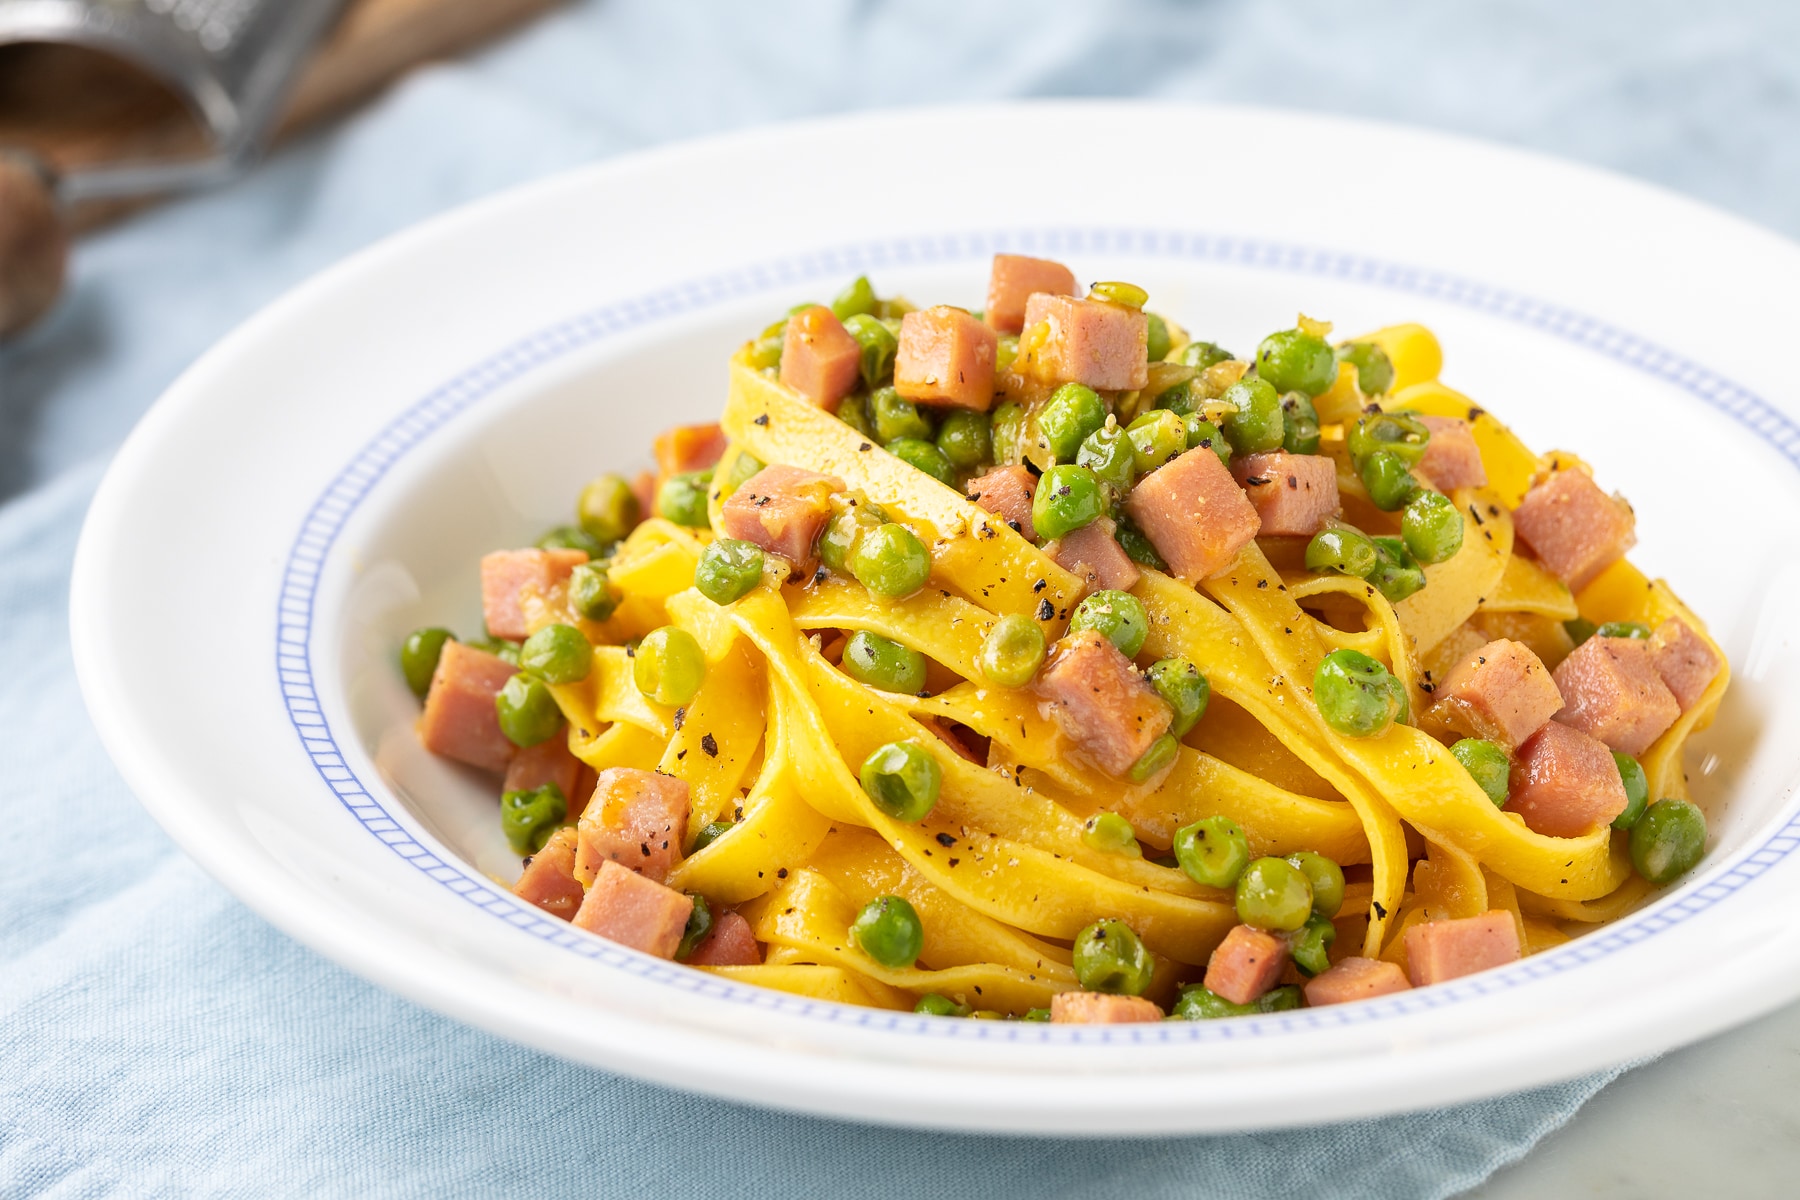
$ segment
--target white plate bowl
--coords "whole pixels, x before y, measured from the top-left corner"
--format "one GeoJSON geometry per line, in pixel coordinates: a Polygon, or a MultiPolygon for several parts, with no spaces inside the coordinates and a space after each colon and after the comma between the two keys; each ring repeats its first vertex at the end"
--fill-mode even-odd
{"type": "Polygon", "coordinates": [[[372,980],[454,1017],[577,1061],[756,1103],[889,1123],[1069,1134],[1213,1131],[1312,1122],[1458,1101],[1562,1078],[1699,1038],[1800,994],[1800,830],[1791,793],[1800,754],[1792,598],[1800,581],[1800,380],[1789,366],[1797,247],[1713,211],[1621,179],[1503,149],[1375,125],[1245,110],[1101,103],[917,111],[782,128],[637,155],[515,191],[392,238],[296,290],[227,338],[168,391],[121,450],[94,503],[77,557],[71,614],[81,686],[108,749],[145,805],[192,855],[272,924],[372,980]],[[710,418],[722,404],[727,353],[775,315],[866,270],[882,291],[979,306],[990,254],[1001,248],[1054,255],[1089,278],[1131,278],[1190,329],[1240,349],[1303,310],[1349,332],[1410,319],[1430,324],[1446,347],[1445,379],[1510,421],[1530,445],[1577,449],[1638,507],[1641,566],[1669,579],[1718,634],[1738,673],[1717,725],[1693,742],[1689,767],[1713,832],[1702,868],[1630,919],[1508,968],[1375,1002],[1232,1021],[1090,1028],[932,1019],[838,1006],[729,984],[598,940],[517,901],[493,878],[517,871],[497,829],[491,787],[421,752],[393,654],[406,631],[426,623],[478,630],[476,557],[567,520],[577,487],[599,469],[638,466],[660,427],[710,418]]]}

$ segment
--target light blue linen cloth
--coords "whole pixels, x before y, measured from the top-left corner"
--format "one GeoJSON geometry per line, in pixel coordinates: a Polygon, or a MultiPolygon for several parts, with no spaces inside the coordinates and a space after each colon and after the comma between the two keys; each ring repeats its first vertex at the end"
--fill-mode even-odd
{"type": "MultiPolygon", "coordinates": [[[[919,102],[1037,95],[1122,94],[1275,103],[1429,123],[1537,146],[1657,179],[1793,232],[1800,224],[1800,9],[1781,3],[1186,4],[1141,2],[676,4],[626,0],[573,6],[471,62],[422,72],[352,121],[290,149],[237,187],[155,211],[81,245],[69,299],[49,322],[0,354],[0,1195],[1030,1196],[1439,1197],[1470,1187],[1567,1119],[1610,1075],[1435,1113],[1270,1135],[1085,1143],[895,1132],[755,1111],[616,1078],[476,1033],[366,985],[268,928],[192,865],[140,810],[106,761],[80,707],[67,652],[66,585],[78,525],[106,457],[161,389],[214,340],[284,289],[356,248],[425,216],[516,181],[666,139],[800,115],[919,102]]],[[[1186,147],[1172,130],[1172,151],[1230,155],[1236,170],[1301,162],[1303,147],[1186,147]]],[[[195,646],[194,666],[230,687],[231,669],[195,646]]],[[[882,187],[880,147],[870,147],[870,187],[882,187]]]]}

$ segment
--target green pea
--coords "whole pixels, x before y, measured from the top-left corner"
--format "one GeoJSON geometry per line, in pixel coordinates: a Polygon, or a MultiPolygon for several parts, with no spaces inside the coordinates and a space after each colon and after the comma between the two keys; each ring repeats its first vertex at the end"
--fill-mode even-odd
{"type": "Polygon", "coordinates": [[[590,559],[598,557],[604,553],[605,547],[594,537],[578,526],[558,526],[548,531],[537,539],[535,546],[542,549],[571,549],[584,551],[590,559]]]}
{"type": "Polygon", "coordinates": [[[1107,414],[1106,406],[1095,391],[1079,383],[1065,383],[1053,392],[1038,414],[1038,429],[1058,461],[1069,462],[1074,460],[1081,444],[1086,438],[1104,425],[1107,414]]]}
{"type": "Polygon", "coordinates": [[[1379,560],[1378,552],[1372,540],[1360,531],[1349,527],[1339,526],[1324,529],[1314,535],[1307,547],[1305,561],[1307,568],[1313,571],[1330,571],[1357,578],[1365,578],[1377,567],[1379,560]]]}
{"type": "Polygon", "coordinates": [[[533,854],[541,850],[558,827],[566,821],[568,809],[566,798],[556,783],[547,783],[535,789],[506,791],[502,796],[500,805],[502,829],[513,851],[522,856],[533,854]]]}
{"type": "Polygon", "coordinates": [[[857,342],[860,349],[859,371],[865,386],[871,389],[878,388],[891,380],[898,347],[898,339],[882,322],[869,315],[853,315],[844,321],[845,328],[857,342]]]}
{"type": "Polygon", "coordinates": [[[1356,467],[1373,504],[1382,511],[1395,511],[1401,508],[1422,490],[1422,486],[1402,458],[1386,451],[1377,451],[1362,460],[1356,467]]]}
{"type": "Polygon", "coordinates": [[[1507,753],[1493,741],[1465,738],[1458,741],[1450,747],[1450,753],[1464,768],[1490,800],[1498,807],[1504,807],[1509,795],[1511,763],[1507,753]]]}
{"type": "Polygon", "coordinates": [[[1192,382],[1184,382],[1175,385],[1158,394],[1152,407],[1172,411],[1186,418],[1196,413],[1197,405],[1192,382]]]}
{"type": "Polygon", "coordinates": [[[1154,969],[1154,960],[1135,932],[1121,920],[1103,918],[1085,927],[1076,937],[1073,948],[1073,966],[1077,980],[1084,990],[1111,994],[1140,995],[1151,985],[1154,969]]]}
{"type": "Polygon", "coordinates": [[[1336,934],[1335,926],[1330,920],[1315,914],[1308,919],[1294,939],[1290,947],[1290,956],[1300,972],[1309,978],[1316,976],[1330,967],[1329,950],[1335,940],[1336,934]]]}
{"type": "Polygon", "coordinates": [[[1172,346],[1172,340],[1166,320],[1158,314],[1147,312],[1147,359],[1152,362],[1159,362],[1166,358],[1172,346]]]}
{"type": "Polygon", "coordinates": [[[1215,814],[1178,829],[1173,840],[1173,846],[1180,868],[1197,884],[1221,889],[1234,888],[1251,860],[1248,840],[1242,829],[1228,817],[1215,814]]]}
{"type": "Polygon", "coordinates": [[[1648,802],[1648,783],[1646,773],[1636,758],[1615,751],[1612,756],[1618,768],[1628,801],[1627,806],[1612,823],[1612,828],[1629,831],[1639,822],[1646,810],[1648,802]]]}
{"type": "Polygon", "coordinates": [[[936,445],[951,465],[961,470],[970,470],[989,460],[991,453],[991,428],[988,414],[967,410],[959,410],[948,415],[939,428],[936,445]]]}
{"type": "Polygon", "coordinates": [[[582,489],[577,502],[577,516],[579,525],[600,543],[612,543],[624,538],[640,520],[640,505],[636,494],[626,480],[617,474],[608,473],[596,477],[582,489]]]}
{"type": "Polygon", "coordinates": [[[1021,1019],[1028,1022],[1051,1022],[1052,1015],[1050,1009],[1040,1008],[1028,1009],[1021,1019]]]}
{"type": "Polygon", "coordinates": [[[414,631],[404,640],[400,654],[400,663],[405,680],[416,696],[423,698],[428,692],[445,643],[456,639],[449,630],[438,627],[427,627],[414,631]]]}
{"type": "Polygon", "coordinates": [[[1033,501],[1033,530],[1043,539],[1057,539],[1086,526],[1104,515],[1105,505],[1098,479],[1090,469],[1076,465],[1065,464],[1052,467],[1041,476],[1033,501]]]}
{"type": "Polygon", "coordinates": [[[1115,530],[1115,538],[1131,560],[1139,565],[1165,572],[1169,570],[1168,565],[1145,534],[1129,520],[1120,519],[1115,530]]]}
{"type": "Polygon", "coordinates": [[[971,1010],[967,1005],[959,1004],[940,994],[928,993],[919,999],[913,1011],[918,1014],[945,1017],[968,1017],[971,1010]]]}
{"type": "Polygon", "coordinates": [[[482,641],[470,643],[471,647],[493,655],[514,666],[518,666],[518,656],[519,644],[505,639],[488,638],[482,641]]]}
{"type": "Polygon", "coordinates": [[[777,335],[759,337],[751,343],[746,358],[748,365],[753,369],[761,371],[771,371],[779,367],[785,348],[785,337],[777,335]]]}
{"type": "Polygon", "coordinates": [[[1136,838],[1135,829],[1127,819],[1116,813],[1102,811],[1095,814],[1084,822],[1083,842],[1090,848],[1104,853],[1118,853],[1133,857],[1142,857],[1142,849],[1136,838]]]}
{"type": "Polygon", "coordinates": [[[1286,861],[1305,875],[1312,890],[1313,901],[1312,910],[1315,916],[1329,920],[1337,915],[1342,906],[1345,889],[1343,870],[1334,861],[1313,851],[1303,850],[1286,856],[1286,861]]]}
{"type": "Polygon", "coordinates": [[[851,937],[867,955],[881,965],[895,969],[912,967],[923,947],[923,930],[921,921],[914,907],[901,896],[887,895],[872,900],[861,909],[850,928],[851,937]]]}
{"type": "Polygon", "coordinates": [[[717,538],[702,551],[695,570],[694,586],[706,598],[719,605],[731,603],[752,591],[761,582],[764,565],[764,554],[760,547],[748,542],[729,538],[717,538]]]}
{"type": "Polygon", "coordinates": [[[865,438],[874,441],[878,440],[870,413],[867,394],[854,393],[842,398],[836,413],[839,420],[855,430],[865,438]]]}
{"type": "Polygon", "coordinates": [[[1664,797],[1648,807],[1630,831],[1630,856],[1637,873],[1651,883],[1660,885],[1671,882],[1693,868],[1703,855],[1706,833],[1705,820],[1699,808],[1686,801],[1664,797]]]}
{"type": "Polygon", "coordinates": [[[1159,736],[1131,767],[1128,773],[1129,779],[1136,784],[1152,779],[1172,764],[1179,755],[1180,743],[1174,736],[1166,733],[1159,736]]]}
{"type": "Polygon", "coordinates": [[[984,679],[998,686],[1012,688],[1023,688],[1033,679],[1046,656],[1046,640],[1041,626],[1027,615],[1014,613],[998,620],[986,637],[977,659],[977,666],[984,679]]]}
{"type": "Polygon", "coordinates": [[[570,605],[579,616],[592,621],[605,621],[616,610],[620,597],[612,588],[605,566],[591,562],[579,565],[572,571],[568,585],[568,597],[570,605]]]}
{"type": "Polygon", "coordinates": [[[702,894],[691,894],[692,907],[675,955],[677,961],[685,961],[710,934],[714,926],[714,919],[708,902],[702,894]]]}
{"type": "Polygon", "coordinates": [[[1185,1020],[1205,1020],[1249,1016],[1293,1010],[1300,1007],[1300,989],[1292,985],[1275,988],[1248,1004],[1240,1005],[1228,1001],[1200,985],[1192,984],[1185,986],[1172,1012],[1173,1017],[1185,1020]]]}
{"type": "Polygon", "coordinates": [[[1156,662],[1147,671],[1147,678],[1174,712],[1174,720],[1168,732],[1178,739],[1189,732],[1205,712],[1210,698],[1210,685],[1207,678],[1194,663],[1185,659],[1171,658],[1156,662]]]}
{"type": "Polygon", "coordinates": [[[1075,463],[1092,471],[1097,479],[1118,495],[1128,492],[1135,478],[1135,450],[1124,430],[1110,422],[1088,436],[1082,443],[1075,457],[1075,463]]]}
{"type": "Polygon", "coordinates": [[[819,537],[816,548],[822,562],[832,570],[841,574],[850,572],[850,562],[856,548],[866,534],[883,523],[882,519],[869,504],[845,504],[838,508],[819,537]]]}
{"type": "Polygon", "coordinates": [[[739,452],[735,458],[723,486],[726,494],[734,493],[745,483],[765,468],[766,464],[749,453],[739,452]]]}
{"type": "Polygon", "coordinates": [[[1238,879],[1235,894],[1236,912],[1243,923],[1268,931],[1285,932],[1300,929],[1312,913],[1313,899],[1311,885],[1305,873],[1283,858],[1265,857],[1251,861],[1238,879]]]}
{"type": "Polygon", "coordinates": [[[1126,307],[1141,310],[1148,299],[1148,293],[1142,288],[1136,285],[1124,282],[1108,281],[1091,284],[1089,298],[1126,307]]]}
{"type": "Polygon", "coordinates": [[[876,634],[859,630],[851,635],[844,648],[842,666],[845,673],[862,683],[891,693],[917,695],[924,689],[926,680],[926,660],[922,653],[876,634]]]}
{"type": "Polygon", "coordinates": [[[1652,631],[1649,625],[1639,622],[1608,622],[1598,626],[1595,630],[1595,636],[1610,638],[1620,638],[1644,640],[1651,637],[1652,631]]]}
{"type": "Polygon", "coordinates": [[[495,706],[501,731],[515,745],[524,748],[540,744],[556,734],[561,725],[562,715],[544,681],[532,675],[520,673],[510,677],[495,698],[495,706]]]}
{"type": "Polygon", "coordinates": [[[865,532],[856,544],[849,560],[850,571],[870,592],[886,598],[897,599],[912,595],[921,589],[930,577],[931,561],[925,546],[909,529],[899,524],[887,523],[865,532]]]}
{"type": "Polygon", "coordinates": [[[1378,537],[1372,540],[1377,552],[1378,560],[1377,566],[1365,579],[1374,585],[1390,603],[1397,603],[1427,586],[1424,572],[1413,559],[1400,538],[1378,537]]]}
{"type": "Polygon", "coordinates": [[[591,644],[581,631],[567,624],[553,623],[532,634],[521,646],[519,665],[523,670],[537,675],[547,683],[559,685],[577,683],[587,678],[592,669],[593,653],[591,644]]]}
{"type": "Polygon", "coordinates": [[[1190,341],[1177,352],[1175,362],[1201,370],[1232,359],[1235,355],[1214,343],[1205,341],[1190,341]]]}
{"type": "Polygon", "coordinates": [[[1296,1010],[1302,1006],[1303,991],[1297,985],[1285,985],[1271,989],[1255,1002],[1259,1013],[1272,1013],[1296,1010]]]}
{"type": "Polygon", "coordinates": [[[1460,551],[1464,537],[1464,522],[1460,512],[1448,497],[1437,491],[1422,489],[1406,504],[1402,519],[1402,537],[1409,553],[1421,564],[1443,563],[1460,551]]]}
{"type": "Polygon", "coordinates": [[[1092,593],[1080,602],[1069,621],[1069,632],[1091,629],[1105,637],[1128,658],[1134,657],[1142,647],[1148,632],[1148,618],[1141,601],[1129,593],[1113,589],[1103,589],[1092,593]]]}
{"type": "Polygon", "coordinates": [[[1187,449],[1187,429],[1185,421],[1180,415],[1165,409],[1154,409],[1135,418],[1126,429],[1126,436],[1133,449],[1134,465],[1138,474],[1147,474],[1180,456],[1187,449]]]}
{"type": "Polygon", "coordinates": [[[1282,399],[1284,426],[1283,449],[1292,454],[1312,455],[1317,454],[1320,446],[1320,432],[1316,409],[1304,392],[1288,392],[1282,399]]]}
{"type": "Polygon", "coordinates": [[[1423,456],[1430,440],[1430,430],[1417,418],[1406,412],[1365,412],[1352,426],[1347,439],[1347,447],[1353,461],[1359,463],[1373,453],[1384,450],[1402,459],[1408,467],[1416,466],[1423,456]]]}
{"type": "Polygon", "coordinates": [[[633,656],[633,677],[639,692],[654,703],[669,707],[686,705],[698,692],[705,678],[706,666],[702,649],[692,634],[675,626],[664,626],[652,631],[641,640],[633,656]]]}
{"type": "Polygon", "coordinates": [[[905,437],[889,441],[885,448],[891,454],[947,485],[953,485],[955,474],[954,468],[947,456],[931,442],[916,438],[905,437]]]}
{"type": "Polygon", "coordinates": [[[690,855],[698,853],[714,843],[720,837],[731,830],[734,826],[733,822],[715,821],[707,824],[701,828],[688,852],[690,855]]]}
{"type": "Polygon", "coordinates": [[[1579,646],[1598,632],[1598,628],[1594,623],[1583,618],[1579,617],[1563,622],[1563,627],[1569,635],[1574,646],[1579,646]]]}
{"type": "Polygon", "coordinates": [[[657,511],[659,516],[675,524],[692,528],[708,528],[710,524],[707,493],[711,483],[712,471],[679,474],[672,476],[663,482],[657,493],[657,511]]]}
{"type": "Polygon", "coordinates": [[[1330,388],[1336,377],[1337,364],[1334,350],[1321,338],[1297,328],[1270,334],[1260,345],[1255,359],[1257,374],[1280,392],[1300,391],[1310,396],[1317,396],[1330,388]]]}
{"type": "Polygon", "coordinates": [[[1279,394],[1267,379],[1254,378],[1237,381],[1224,392],[1220,399],[1233,405],[1233,411],[1224,417],[1223,433],[1236,454],[1249,454],[1280,449],[1285,437],[1285,424],[1279,394]]]}
{"type": "Polygon", "coordinates": [[[871,392],[868,401],[869,414],[878,441],[884,444],[900,438],[930,439],[933,435],[931,423],[913,402],[903,397],[893,387],[882,387],[871,392]]]}
{"type": "Polygon", "coordinates": [[[1024,406],[1016,402],[1009,401],[996,406],[991,415],[991,431],[990,440],[994,462],[1002,464],[1021,461],[1026,427],[1027,411],[1024,406]]]}
{"type": "Polygon", "coordinates": [[[1222,464],[1229,466],[1232,452],[1230,443],[1218,427],[1194,413],[1184,418],[1187,437],[1187,447],[1191,449],[1196,447],[1210,449],[1218,456],[1222,464]]]}
{"type": "Polygon", "coordinates": [[[830,305],[832,312],[842,321],[869,314],[874,311],[877,299],[871,284],[866,276],[858,276],[837,295],[830,305]]]}
{"type": "Polygon", "coordinates": [[[1403,686],[1379,661],[1358,651],[1345,648],[1333,651],[1321,661],[1314,674],[1314,698],[1321,716],[1329,727],[1345,736],[1370,737],[1384,733],[1394,721],[1403,718],[1407,706],[1403,686]]]}
{"type": "Polygon", "coordinates": [[[860,770],[860,783],[875,805],[893,819],[907,823],[916,823],[924,819],[936,804],[942,785],[942,768],[916,741],[909,741],[884,744],[867,757],[860,770]]]}
{"type": "Polygon", "coordinates": [[[1386,393],[1391,388],[1394,377],[1394,370],[1389,356],[1378,344],[1366,342],[1344,344],[1337,349],[1337,357],[1340,362],[1348,363],[1355,368],[1358,388],[1363,394],[1372,396],[1386,393]]]}

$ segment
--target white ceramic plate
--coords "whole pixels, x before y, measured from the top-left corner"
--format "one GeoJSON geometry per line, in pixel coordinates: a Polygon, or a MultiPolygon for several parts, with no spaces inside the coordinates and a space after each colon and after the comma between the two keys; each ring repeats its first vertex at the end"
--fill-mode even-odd
{"type": "Polygon", "coordinates": [[[1244,110],[1088,103],[922,111],[776,129],[638,155],[509,193],[405,233],[320,276],[245,324],[171,387],[121,451],[94,504],[75,565],[73,623],[80,682],[107,747],[147,807],[196,859],[273,924],[369,978],[456,1018],[571,1058],[689,1089],[835,1116],[966,1129],[1098,1134],[1270,1127],[1441,1104],[1555,1080],[1698,1038],[1800,994],[1800,832],[1792,790],[1800,754],[1793,601],[1800,578],[1800,379],[1790,367],[1797,247],[1720,214],[1628,181],[1507,150],[1374,125],[1244,110]],[[1638,506],[1641,566],[1669,578],[1730,651],[1738,677],[1716,727],[1695,740],[1689,768],[1713,829],[1703,868],[1633,918],[1516,966],[1371,1003],[1235,1021],[1088,1028],[915,1018],[748,990],[602,942],[521,904],[487,874],[512,875],[487,785],[421,753],[392,656],[404,632],[427,622],[478,630],[475,558],[567,519],[578,484],[600,469],[639,465],[657,429],[717,412],[732,346],[784,310],[867,270],[883,291],[978,306],[994,250],[1040,251],[1071,262],[1080,278],[1132,278],[1190,329],[1240,348],[1304,310],[1349,332],[1414,318],[1433,326],[1446,346],[1445,380],[1490,406],[1538,448],[1576,448],[1638,506]]]}

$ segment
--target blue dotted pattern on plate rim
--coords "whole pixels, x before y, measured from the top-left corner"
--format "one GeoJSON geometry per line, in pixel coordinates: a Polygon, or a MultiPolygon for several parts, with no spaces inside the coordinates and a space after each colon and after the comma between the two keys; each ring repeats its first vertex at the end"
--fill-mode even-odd
{"type": "Polygon", "coordinates": [[[546,915],[407,831],[347,765],[316,698],[310,661],[313,604],[325,561],[351,514],[399,458],[484,397],[554,360],[623,332],[787,286],[879,270],[986,258],[996,252],[1162,257],[1331,278],[1454,304],[1546,333],[1677,386],[1754,431],[1800,469],[1800,427],[1758,396],[1706,368],[1594,317],[1451,274],[1320,248],[1198,233],[1120,229],[1047,229],[948,233],[829,248],[684,282],[594,309],[525,338],[456,376],[411,406],[361,449],[311,506],[285,560],[277,626],[276,667],[289,717],[320,777],[365,829],[412,866],[480,909],[536,937],[656,983],[741,1004],[823,1020],[925,1036],[1020,1040],[1059,1036],[1086,1041],[1185,1042],[1270,1035],[1385,1020],[1505,991],[1600,960],[1710,908],[1800,847],[1799,815],[1714,878],[1689,886],[1635,917],[1504,969],[1371,1002],[1233,1020],[1079,1028],[1016,1022],[954,1021],[824,1002],[737,984],[624,949],[546,915]]]}

